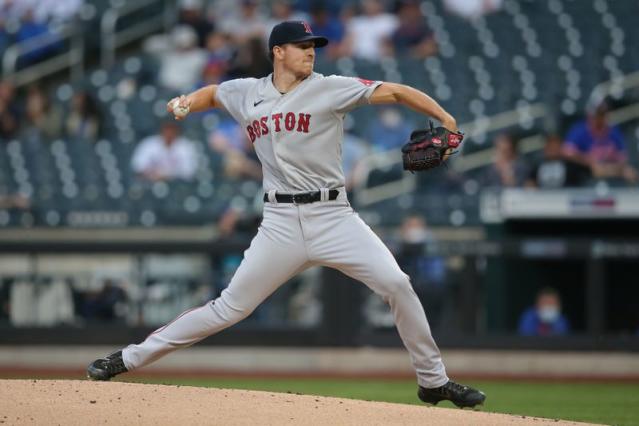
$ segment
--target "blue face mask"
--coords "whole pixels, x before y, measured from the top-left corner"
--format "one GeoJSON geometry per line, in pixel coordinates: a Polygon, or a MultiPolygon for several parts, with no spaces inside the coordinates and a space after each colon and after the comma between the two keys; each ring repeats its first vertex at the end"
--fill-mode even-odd
{"type": "Polygon", "coordinates": [[[551,323],[555,321],[559,318],[560,312],[558,306],[544,306],[537,309],[538,316],[542,322],[547,323],[551,323]]]}

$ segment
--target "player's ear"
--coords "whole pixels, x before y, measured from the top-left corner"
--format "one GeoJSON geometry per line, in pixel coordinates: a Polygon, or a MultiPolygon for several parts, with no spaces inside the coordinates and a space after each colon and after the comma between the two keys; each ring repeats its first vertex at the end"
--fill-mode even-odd
{"type": "Polygon", "coordinates": [[[272,50],[273,57],[282,60],[284,56],[284,48],[281,46],[274,46],[272,50]]]}

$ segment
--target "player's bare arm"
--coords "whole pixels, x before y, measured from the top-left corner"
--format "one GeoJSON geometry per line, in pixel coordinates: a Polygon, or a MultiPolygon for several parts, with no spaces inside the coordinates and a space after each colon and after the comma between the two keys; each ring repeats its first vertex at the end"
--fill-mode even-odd
{"type": "Polygon", "coordinates": [[[423,114],[434,118],[441,122],[442,126],[452,131],[458,131],[456,120],[433,99],[426,94],[416,89],[406,85],[388,82],[385,82],[377,87],[369,99],[370,104],[402,104],[414,110],[423,114]]]}
{"type": "Polygon", "coordinates": [[[184,118],[184,115],[177,114],[174,110],[176,106],[174,103],[177,99],[179,101],[178,106],[185,109],[189,112],[199,112],[214,108],[218,108],[222,106],[216,101],[217,85],[210,85],[199,89],[187,95],[183,95],[172,99],[168,102],[167,107],[168,112],[173,114],[177,120],[184,118]]]}

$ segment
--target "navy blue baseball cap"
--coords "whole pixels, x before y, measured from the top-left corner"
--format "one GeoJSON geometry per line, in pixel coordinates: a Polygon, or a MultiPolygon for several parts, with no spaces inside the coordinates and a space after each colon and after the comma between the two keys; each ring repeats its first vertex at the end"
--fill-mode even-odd
{"type": "Polygon", "coordinates": [[[325,47],[328,43],[328,38],[321,36],[314,36],[310,27],[305,21],[285,21],[278,24],[273,28],[269,37],[269,51],[271,51],[274,46],[282,45],[288,43],[294,43],[308,41],[313,41],[316,47],[325,47]]]}

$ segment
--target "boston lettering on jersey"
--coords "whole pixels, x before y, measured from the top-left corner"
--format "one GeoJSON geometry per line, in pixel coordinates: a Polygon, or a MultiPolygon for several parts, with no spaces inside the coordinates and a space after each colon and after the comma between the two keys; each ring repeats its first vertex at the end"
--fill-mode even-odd
{"type": "MultiPolygon", "coordinates": [[[[281,112],[270,115],[270,119],[273,124],[273,131],[277,133],[284,131],[290,132],[294,131],[302,133],[309,133],[309,129],[311,114],[301,113],[296,114],[292,112],[283,113],[281,112]]],[[[252,143],[257,139],[269,133],[269,126],[267,125],[269,118],[268,116],[262,116],[259,120],[255,120],[245,128],[252,143]]]]}

